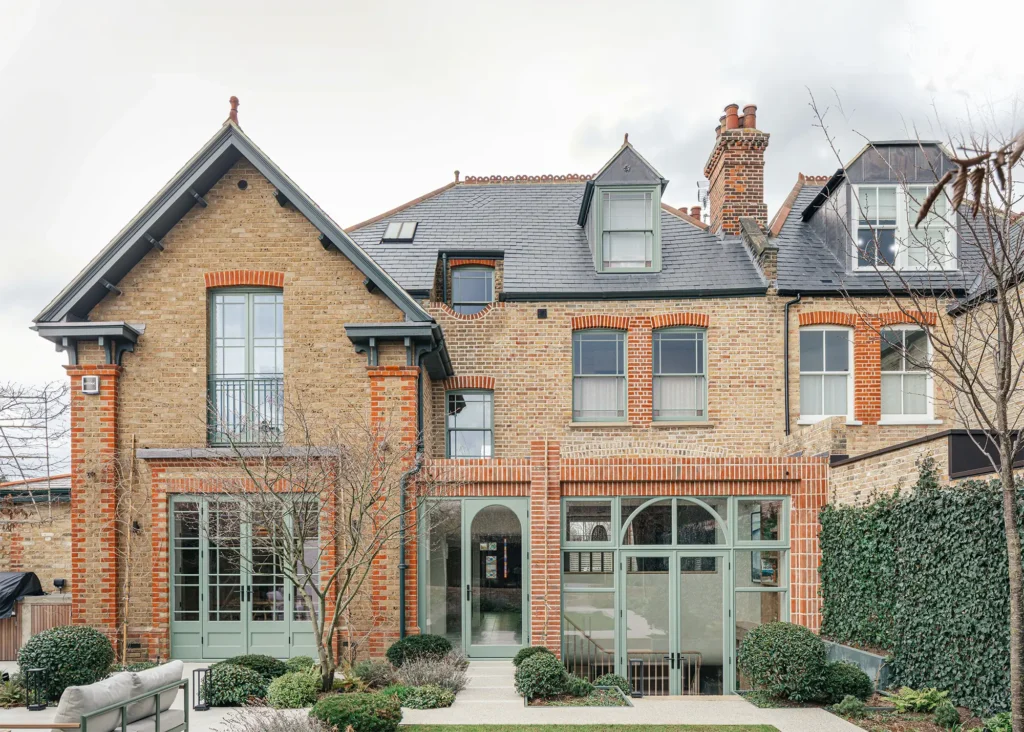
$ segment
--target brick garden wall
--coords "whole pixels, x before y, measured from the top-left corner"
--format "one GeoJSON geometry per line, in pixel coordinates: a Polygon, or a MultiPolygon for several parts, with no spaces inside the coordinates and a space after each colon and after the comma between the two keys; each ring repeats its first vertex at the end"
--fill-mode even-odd
{"type": "Polygon", "coordinates": [[[28,507],[29,515],[24,517],[24,521],[8,527],[0,534],[0,572],[34,572],[38,576],[44,591],[55,592],[52,579],[61,578],[67,581],[66,592],[72,589],[71,559],[71,506],[67,503],[38,504],[38,516],[35,508],[28,507]]]}

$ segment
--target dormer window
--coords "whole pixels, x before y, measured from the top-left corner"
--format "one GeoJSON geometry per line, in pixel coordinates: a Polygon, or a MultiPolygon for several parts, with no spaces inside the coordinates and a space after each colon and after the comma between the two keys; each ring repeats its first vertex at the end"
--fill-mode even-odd
{"type": "Polygon", "coordinates": [[[389,222],[382,238],[382,241],[413,241],[417,226],[417,222],[389,222]]]}
{"type": "Polygon", "coordinates": [[[653,267],[655,241],[654,204],[655,192],[649,190],[606,190],[601,193],[602,232],[602,268],[606,270],[626,270],[649,269],[653,267]]]}
{"type": "Polygon", "coordinates": [[[931,187],[922,185],[901,186],[889,185],[861,185],[855,187],[854,209],[852,214],[855,236],[853,257],[858,270],[944,270],[957,268],[956,243],[956,231],[952,224],[954,219],[946,215],[947,209],[945,195],[938,196],[932,209],[920,226],[914,226],[921,204],[929,194],[931,187]]]}

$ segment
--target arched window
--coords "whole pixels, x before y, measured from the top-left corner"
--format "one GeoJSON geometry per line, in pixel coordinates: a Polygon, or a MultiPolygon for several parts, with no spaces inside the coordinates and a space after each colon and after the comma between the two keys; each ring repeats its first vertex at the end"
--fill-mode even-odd
{"type": "Polygon", "coordinates": [[[724,518],[727,514],[727,499],[722,498],[696,499],[677,498],[661,499],[625,498],[621,501],[622,524],[623,528],[622,541],[623,545],[689,545],[694,546],[725,545],[727,536],[724,518]]]}

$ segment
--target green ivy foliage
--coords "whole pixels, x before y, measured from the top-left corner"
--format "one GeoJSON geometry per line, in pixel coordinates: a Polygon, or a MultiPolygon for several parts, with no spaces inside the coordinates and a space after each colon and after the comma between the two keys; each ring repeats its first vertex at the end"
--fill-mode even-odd
{"type": "MultiPolygon", "coordinates": [[[[951,702],[985,714],[1009,708],[1009,604],[1007,560],[999,481],[969,481],[952,487],[939,485],[933,462],[923,460],[916,485],[909,491],[881,498],[867,506],[826,506],[821,513],[821,591],[824,600],[822,634],[839,642],[888,650],[895,683],[917,688],[932,687],[949,690],[951,702]]],[[[1018,484],[1018,528],[1024,523],[1024,489],[1018,484]]]]}

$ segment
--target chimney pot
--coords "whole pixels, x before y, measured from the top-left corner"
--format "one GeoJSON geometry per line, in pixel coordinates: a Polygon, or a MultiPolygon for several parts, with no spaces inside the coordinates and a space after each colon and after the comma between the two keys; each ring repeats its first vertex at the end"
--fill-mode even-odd
{"type": "Polygon", "coordinates": [[[743,109],[743,127],[751,129],[756,129],[756,115],[757,105],[746,105],[743,109]]]}
{"type": "Polygon", "coordinates": [[[229,100],[230,106],[229,118],[234,124],[238,125],[239,123],[238,114],[239,100],[237,96],[231,96],[229,100]]]}
{"type": "Polygon", "coordinates": [[[734,129],[739,127],[738,106],[737,104],[730,104],[725,107],[725,125],[726,129],[734,129]]]}
{"type": "Polygon", "coordinates": [[[699,220],[701,215],[701,206],[694,206],[690,208],[690,215],[691,217],[699,220]]]}

